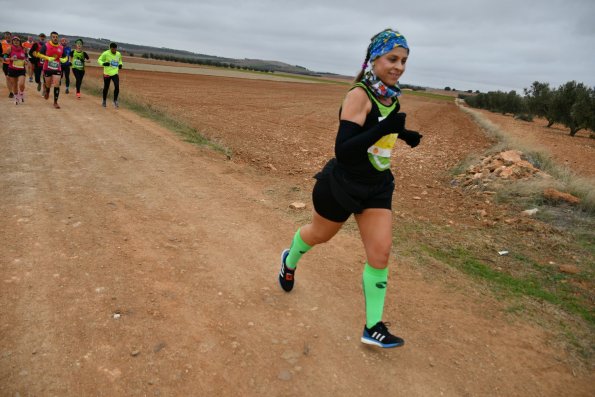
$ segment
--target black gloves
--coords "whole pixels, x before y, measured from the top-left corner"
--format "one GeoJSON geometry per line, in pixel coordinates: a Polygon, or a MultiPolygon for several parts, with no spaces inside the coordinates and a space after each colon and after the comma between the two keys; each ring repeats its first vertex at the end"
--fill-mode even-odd
{"type": "Polygon", "coordinates": [[[408,130],[404,129],[403,132],[398,133],[398,138],[403,140],[412,148],[418,146],[423,135],[415,131],[408,130]]]}
{"type": "Polygon", "coordinates": [[[110,66],[110,63],[108,62],[104,62],[102,65],[106,67],[110,66]]]}
{"type": "Polygon", "coordinates": [[[393,112],[389,114],[390,115],[378,124],[382,124],[382,128],[386,131],[390,133],[398,133],[398,138],[403,140],[412,148],[418,146],[423,135],[415,131],[405,129],[405,124],[406,114],[401,112],[393,112]]]}
{"type": "Polygon", "coordinates": [[[122,69],[122,65],[121,63],[118,67],[118,69],[122,69]]]}
{"type": "Polygon", "coordinates": [[[406,114],[405,113],[393,111],[384,119],[378,124],[386,134],[392,133],[396,133],[401,134],[404,130],[406,114]]]}

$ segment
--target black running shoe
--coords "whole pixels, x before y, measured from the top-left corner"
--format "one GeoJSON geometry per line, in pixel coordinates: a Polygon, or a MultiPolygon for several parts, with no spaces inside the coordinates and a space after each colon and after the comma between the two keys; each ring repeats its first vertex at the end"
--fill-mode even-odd
{"type": "Polygon", "coordinates": [[[8,96],[8,98],[14,98],[14,93],[12,92],[10,92],[8,96]]]}
{"type": "Polygon", "coordinates": [[[378,346],[384,348],[392,348],[402,346],[404,345],[404,341],[402,338],[392,335],[388,330],[386,326],[383,322],[379,322],[375,325],[369,329],[365,326],[361,340],[362,343],[367,344],[378,346]]]}
{"type": "Polygon", "coordinates": [[[294,283],[294,275],[296,269],[292,269],[288,267],[285,263],[285,261],[289,253],[289,249],[285,249],[281,255],[281,267],[279,273],[279,282],[281,286],[284,291],[289,292],[293,289],[294,283]]]}

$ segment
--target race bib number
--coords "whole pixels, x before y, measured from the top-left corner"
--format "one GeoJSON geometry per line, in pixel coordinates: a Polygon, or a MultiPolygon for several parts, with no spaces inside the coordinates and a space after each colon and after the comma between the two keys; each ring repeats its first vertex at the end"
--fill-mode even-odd
{"type": "Polygon", "coordinates": [[[73,65],[78,68],[82,68],[84,66],[83,62],[79,59],[74,59],[73,65]]]}
{"type": "Polygon", "coordinates": [[[115,59],[111,61],[111,66],[114,67],[118,67],[119,65],[119,61],[115,59]]]}
{"type": "Polygon", "coordinates": [[[56,60],[52,61],[48,61],[48,69],[54,70],[58,70],[60,65],[61,64],[57,61],[56,60]]]}
{"type": "Polygon", "coordinates": [[[25,61],[23,60],[13,60],[13,68],[23,69],[25,65],[25,61]]]}

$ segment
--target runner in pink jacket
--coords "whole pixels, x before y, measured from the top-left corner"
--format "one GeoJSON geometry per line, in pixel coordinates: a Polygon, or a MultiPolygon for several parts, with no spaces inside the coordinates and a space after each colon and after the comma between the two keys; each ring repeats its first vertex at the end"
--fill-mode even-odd
{"type": "Polygon", "coordinates": [[[10,51],[7,56],[8,64],[8,70],[7,75],[10,91],[14,93],[15,105],[24,102],[25,79],[26,71],[27,55],[25,50],[22,46],[20,37],[14,36],[12,39],[10,47],[10,51]]]}

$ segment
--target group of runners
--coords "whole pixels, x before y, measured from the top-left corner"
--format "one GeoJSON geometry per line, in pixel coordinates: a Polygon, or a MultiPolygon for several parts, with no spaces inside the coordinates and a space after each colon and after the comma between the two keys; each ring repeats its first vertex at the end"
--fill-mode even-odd
{"type": "MultiPolygon", "coordinates": [[[[37,90],[47,101],[53,86],[53,107],[60,110],[58,101],[63,80],[66,94],[70,94],[70,75],[71,69],[75,79],[76,98],[81,99],[81,88],[85,72],[85,66],[90,60],[89,56],[83,48],[84,43],[82,39],[76,39],[72,49],[67,38],[60,38],[56,31],[50,33],[48,42],[44,33],[39,34],[36,42],[30,35],[25,42],[19,35],[13,35],[9,32],[3,32],[2,51],[3,70],[6,80],[6,86],[8,90],[8,96],[17,105],[25,103],[25,89],[27,76],[29,83],[37,83],[37,90]]],[[[109,49],[103,52],[98,59],[98,64],[103,67],[103,76],[104,82],[102,107],[106,107],[107,96],[111,81],[114,85],[114,92],[113,101],[115,108],[119,107],[118,101],[119,91],[119,71],[122,67],[122,55],[117,49],[117,43],[110,43],[109,49]]]]}

